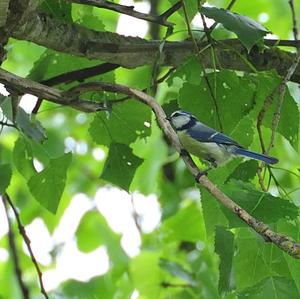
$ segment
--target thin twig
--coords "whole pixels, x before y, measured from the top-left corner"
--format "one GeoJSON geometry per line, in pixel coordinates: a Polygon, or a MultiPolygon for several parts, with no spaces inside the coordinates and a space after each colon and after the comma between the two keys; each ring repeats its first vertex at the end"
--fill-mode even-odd
{"type": "MultiPolygon", "coordinates": [[[[203,76],[207,86],[213,102],[215,109],[218,121],[219,127],[220,127],[220,131],[223,132],[223,128],[220,115],[219,109],[216,98],[211,85],[208,78],[204,65],[203,67],[203,76]]],[[[186,8],[185,4],[183,0],[181,0],[182,2],[182,6],[188,31],[190,37],[193,42],[196,55],[196,56],[202,66],[202,63],[198,54],[199,52],[198,44],[194,37],[193,33],[191,29],[190,23],[188,17],[186,8]]]]}
{"type": "Polygon", "coordinates": [[[164,288],[192,288],[193,286],[189,284],[182,284],[176,283],[178,284],[171,283],[164,281],[162,283],[161,281],[161,286],[164,288]]]}
{"type": "MultiPolygon", "coordinates": [[[[204,175],[199,178],[198,175],[200,171],[191,158],[189,154],[181,156],[189,172],[196,178],[197,178],[199,183],[204,187],[224,206],[230,210],[251,227],[266,240],[273,242],[275,245],[295,258],[300,259],[300,244],[296,243],[292,238],[272,231],[267,225],[259,221],[252,216],[221,191],[204,175]]],[[[155,114],[159,125],[164,133],[179,153],[183,150],[177,135],[166,118],[166,115],[159,103],[152,97],[139,90],[138,90],[121,85],[102,82],[90,82],[88,83],[84,83],[70,90],[69,92],[82,93],[94,90],[95,91],[106,91],[125,94],[142,102],[150,107],[155,114]]]]}
{"type": "Polygon", "coordinates": [[[167,19],[180,8],[181,8],[182,4],[181,1],[179,1],[176,3],[170,8],[159,16],[160,19],[165,20],[167,19]]]}
{"type": "Polygon", "coordinates": [[[95,102],[82,100],[77,98],[72,98],[65,92],[55,88],[46,86],[37,82],[24,78],[18,76],[5,70],[0,68],[0,83],[3,83],[5,86],[14,91],[21,94],[29,93],[38,97],[46,99],[51,102],[52,102],[66,106],[70,106],[75,109],[86,112],[94,112],[107,109],[103,103],[99,103],[95,102]]]}
{"type": "MultiPolygon", "coordinates": [[[[275,134],[277,130],[278,126],[280,120],[281,110],[285,97],[286,84],[290,80],[296,69],[300,61],[300,47],[298,47],[297,50],[297,54],[292,64],[289,68],[286,75],[282,81],[278,88],[279,94],[279,100],[277,104],[275,113],[274,113],[272,121],[272,132],[270,142],[266,153],[268,153],[274,145],[275,138],[275,134]]],[[[297,27],[296,16],[294,8],[294,2],[295,1],[291,0],[289,2],[292,14],[292,23],[295,42],[296,41],[298,40],[298,32],[297,27]]]]}
{"type": "Polygon", "coordinates": [[[140,234],[142,234],[142,228],[141,228],[139,216],[136,210],[133,197],[133,193],[131,196],[131,200],[132,210],[133,210],[132,212],[132,216],[135,223],[136,227],[140,234]]]}
{"type": "Polygon", "coordinates": [[[4,200],[9,204],[12,209],[16,219],[18,226],[19,231],[25,243],[29,253],[32,261],[36,269],[38,276],[41,292],[46,299],[50,299],[44,287],[43,281],[42,278],[43,273],[42,272],[35,257],[31,247],[31,242],[29,238],[26,233],[25,228],[22,224],[20,218],[19,214],[18,212],[7,193],[6,192],[3,196],[4,200]]]}
{"type": "MultiPolygon", "coordinates": [[[[276,133],[280,119],[282,106],[284,102],[285,97],[286,85],[288,81],[290,81],[300,61],[300,47],[298,46],[297,49],[297,53],[293,62],[287,71],[286,75],[280,83],[278,87],[273,90],[271,94],[267,96],[261,109],[258,115],[257,122],[257,129],[261,146],[263,153],[268,154],[274,145],[276,133]],[[261,127],[264,117],[267,111],[273,102],[274,98],[277,93],[279,93],[279,99],[272,120],[272,126],[271,130],[272,130],[270,141],[268,147],[265,146],[262,134],[261,127]]],[[[294,38],[297,45],[298,43],[297,35],[298,33],[297,28],[296,17],[294,8],[294,4],[293,0],[290,0],[289,2],[292,14],[292,19],[294,38]]],[[[261,186],[264,191],[265,189],[262,178],[261,177],[262,165],[261,164],[258,170],[259,181],[261,186]]],[[[275,178],[273,174],[270,173],[273,179],[275,178]]]]}
{"type": "Polygon", "coordinates": [[[101,0],[67,0],[70,2],[77,3],[85,5],[91,5],[96,7],[110,10],[131,16],[132,17],[152,22],[168,27],[171,27],[175,24],[168,22],[167,22],[165,17],[158,16],[154,16],[149,14],[142,13],[135,10],[134,11],[134,6],[128,6],[115,3],[109,1],[101,0]]]}
{"type": "Polygon", "coordinates": [[[261,189],[265,192],[269,191],[268,190],[264,183],[264,179],[262,175],[262,170],[258,169],[257,173],[258,175],[259,185],[260,183],[261,189]]]}
{"type": "MultiPolygon", "coordinates": [[[[214,22],[211,26],[212,27],[210,27],[206,30],[211,33],[215,28],[218,24],[218,22],[214,22]]],[[[231,1],[225,9],[228,10],[230,10],[233,6],[235,4],[236,0],[231,0],[231,1]]],[[[207,35],[205,35],[199,40],[202,41],[208,36],[207,35]]],[[[203,24],[204,26],[204,23],[203,24]]]]}
{"type": "Polygon", "coordinates": [[[40,81],[40,83],[48,86],[54,86],[63,83],[68,83],[74,81],[82,81],[88,78],[106,73],[116,69],[120,67],[120,65],[111,63],[101,63],[101,64],[94,66],[80,69],[64,73],[50,78],[42,81],[40,81]]]}
{"type": "Polygon", "coordinates": [[[29,289],[28,289],[23,280],[23,276],[22,271],[20,266],[18,253],[15,241],[15,237],[8,211],[7,202],[5,196],[2,196],[3,203],[5,208],[6,216],[8,224],[8,237],[9,245],[12,255],[12,260],[13,262],[16,275],[21,291],[22,295],[24,299],[30,299],[29,289]]]}
{"type": "Polygon", "coordinates": [[[275,134],[277,130],[278,126],[280,120],[281,110],[285,97],[286,83],[288,82],[295,71],[300,61],[300,49],[299,49],[295,58],[294,62],[289,69],[286,76],[280,85],[278,89],[279,93],[279,100],[276,107],[276,110],[273,116],[272,123],[272,132],[270,142],[268,147],[266,151],[266,153],[270,153],[269,152],[274,145],[275,138],[275,134]]]}
{"type": "MultiPolygon", "coordinates": [[[[91,77],[109,72],[121,66],[117,64],[107,63],[103,63],[92,67],[84,68],[77,70],[64,73],[50,78],[42,81],[40,81],[40,83],[48,86],[53,86],[64,83],[68,83],[74,81],[82,81],[86,79],[91,77]]],[[[35,106],[32,111],[33,114],[37,114],[43,100],[42,98],[38,98],[37,102],[35,106]]]]}
{"type": "Polygon", "coordinates": [[[5,126],[9,127],[18,128],[13,124],[1,121],[0,122],[0,126],[5,126]]]}
{"type": "Polygon", "coordinates": [[[295,9],[294,4],[294,0],[289,0],[289,3],[292,15],[292,24],[294,39],[296,42],[298,39],[298,33],[296,17],[295,9]]]}
{"type": "MultiPolygon", "coordinates": [[[[165,75],[164,75],[155,82],[156,84],[157,85],[165,81],[176,69],[177,68],[173,67],[169,69],[165,75]]],[[[113,104],[120,103],[128,100],[129,98],[130,100],[130,96],[127,96],[123,97],[113,101],[111,101],[113,104]]],[[[147,90],[147,88],[145,88],[141,91],[146,92],[147,90]]],[[[152,86],[149,87],[152,88],[152,86]]]]}

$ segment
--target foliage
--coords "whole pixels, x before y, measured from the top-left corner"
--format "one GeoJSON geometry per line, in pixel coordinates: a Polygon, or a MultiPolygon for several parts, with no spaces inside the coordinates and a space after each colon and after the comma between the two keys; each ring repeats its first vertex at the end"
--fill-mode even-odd
{"type": "MultiPolygon", "coordinates": [[[[54,269],[64,246],[70,241],[84,256],[105,249],[109,262],[105,272],[81,281],[71,276],[62,278],[49,292],[51,298],[132,298],[132,293],[143,299],[166,298],[281,298],[300,298],[300,283],[299,262],[257,234],[228,209],[220,204],[207,190],[198,186],[162,133],[150,108],[134,99],[126,99],[120,94],[94,91],[83,94],[86,100],[104,103],[108,110],[90,114],[44,101],[37,114],[30,114],[30,100],[15,109],[12,95],[0,97],[1,116],[0,163],[0,192],[9,194],[18,210],[23,224],[27,226],[41,220],[53,243],[48,253],[50,262],[42,264],[42,272],[54,269]],[[99,202],[111,200],[105,190],[114,190],[115,197],[127,199],[131,206],[130,221],[141,244],[134,255],[124,247],[125,232],[115,227],[108,214],[101,210],[99,202]],[[134,201],[136,194],[143,194],[143,204],[147,207],[148,195],[155,195],[160,206],[161,219],[154,228],[147,229],[143,218],[134,201]],[[71,216],[76,225],[70,230],[72,239],[55,241],[57,230],[66,223],[64,216],[72,212],[73,205],[78,206],[79,213],[71,216]],[[88,204],[82,206],[77,194],[87,199],[88,204]],[[6,122],[15,126],[6,126],[6,122]]],[[[223,68],[215,59],[214,47],[210,47],[211,59],[215,61],[215,69],[205,69],[200,58],[193,54],[173,71],[154,92],[153,82],[167,73],[168,67],[159,65],[159,56],[153,69],[160,69],[157,78],[151,66],[129,69],[119,67],[115,70],[88,78],[83,81],[117,83],[145,90],[149,94],[156,92],[156,98],[168,115],[178,107],[191,112],[204,123],[225,133],[247,148],[260,152],[261,147],[256,127],[257,119],[266,99],[278,86],[283,78],[273,70],[261,71],[252,69],[249,73],[223,68]]],[[[269,192],[262,192],[257,173],[259,165],[256,161],[243,161],[238,158],[208,174],[213,183],[249,213],[275,230],[299,241],[299,180],[300,176],[299,139],[299,90],[291,84],[285,94],[274,145],[269,154],[279,159],[279,164],[262,172],[263,181],[269,192]]],[[[231,12],[223,9],[227,1],[207,1],[212,7],[203,6],[200,10],[204,15],[222,24],[213,31],[212,38],[229,38],[236,35],[245,47],[245,63],[252,65],[247,55],[253,47],[265,51],[262,38],[270,31],[284,39],[291,33],[288,1],[278,0],[269,3],[256,1],[237,1],[231,12]],[[268,19],[261,25],[262,15],[267,13],[268,19]]],[[[44,48],[33,43],[11,39],[7,46],[8,56],[1,66],[5,69],[40,82],[64,73],[94,66],[106,61],[92,60],[44,48]]],[[[73,22],[98,31],[116,31],[119,15],[111,11],[57,0],[44,0],[39,8],[43,12],[66,22],[73,22]]],[[[22,298],[15,276],[13,258],[2,260],[1,251],[10,250],[6,231],[0,240],[0,298],[22,298]]],[[[184,40],[190,38],[186,28],[186,19],[191,21],[197,13],[197,1],[184,1],[186,12],[181,8],[167,20],[174,23],[174,32],[168,39],[184,40]]],[[[23,276],[33,298],[41,298],[33,266],[22,245],[22,237],[14,228],[14,235],[23,276]]],[[[277,91],[262,123],[263,142],[269,144],[273,127],[273,119],[280,96],[277,91]]],[[[159,1],[158,10],[162,13],[178,1],[159,1]]],[[[80,82],[74,81],[59,83],[56,87],[66,91],[80,82]]],[[[162,41],[165,37],[165,27],[160,27],[159,34],[162,41]]],[[[102,268],[98,259],[93,260],[93,268],[102,268]]],[[[112,208],[122,213],[124,205],[112,208]]],[[[193,38],[200,38],[206,34],[195,33],[193,38]]],[[[195,158],[197,165],[204,169],[202,162],[195,158]]]]}

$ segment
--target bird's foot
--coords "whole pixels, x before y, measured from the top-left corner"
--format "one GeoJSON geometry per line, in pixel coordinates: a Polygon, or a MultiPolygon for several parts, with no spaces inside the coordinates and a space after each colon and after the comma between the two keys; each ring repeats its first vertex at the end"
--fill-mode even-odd
{"type": "Polygon", "coordinates": [[[189,154],[187,150],[183,149],[181,149],[180,154],[180,156],[184,157],[185,155],[185,157],[188,156],[189,156],[189,154]]]}
{"type": "Polygon", "coordinates": [[[203,170],[205,171],[201,171],[196,175],[195,179],[196,183],[199,183],[200,178],[205,175],[206,177],[208,173],[208,170],[203,170]]]}

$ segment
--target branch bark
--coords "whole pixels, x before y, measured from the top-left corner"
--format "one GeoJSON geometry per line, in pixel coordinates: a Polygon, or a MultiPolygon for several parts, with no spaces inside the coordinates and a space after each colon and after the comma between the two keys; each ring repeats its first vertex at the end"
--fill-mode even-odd
{"type": "Polygon", "coordinates": [[[5,208],[6,216],[8,224],[8,236],[9,246],[11,251],[13,264],[14,264],[15,272],[17,279],[22,295],[23,299],[30,299],[30,295],[29,290],[25,284],[23,280],[23,274],[21,269],[20,264],[17,247],[16,244],[15,240],[15,236],[12,225],[8,210],[8,204],[7,206],[6,196],[2,196],[3,203],[5,208]]]}
{"type": "Polygon", "coordinates": [[[108,1],[104,0],[67,0],[70,2],[86,5],[89,5],[110,10],[131,16],[132,17],[140,19],[159,24],[164,26],[171,27],[175,24],[166,21],[166,18],[164,18],[160,16],[156,16],[149,14],[142,13],[135,10],[134,11],[134,6],[130,6],[122,5],[108,1]]]}
{"type": "MultiPolygon", "coordinates": [[[[251,227],[266,240],[269,240],[281,249],[295,258],[300,259],[300,244],[297,243],[292,239],[284,235],[277,233],[270,229],[267,225],[251,216],[248,212],[243,209],[213,184],[207,177],[203,175],[198,179],[198,175],[200,171],[193,161],[189,154],[181,156],[187,168],[192,175],[197,178],[199,183],[204,187],[224,206],[230,210],[251,227]]],[[[70,91],[76,95],[89,91],[107,91],[125,94],[138,100],[149,106],[154,112],[159,125],[164,133],[179,153],[181,153],[183,149],[180,143],[177,135],[166,118],[166,115],[159,103],[152,97],[141,91],[121,85],[102,82],[92,82],[88,83],[83,83],[76,88],[72,88],[70,91]]]]}
{"type": "Polygon", "coordinates": [[[35,267],[37,272],[40,285],[41,292],[45,299],[49,299],[49,297],[44,287],[42,276],[43,274],[35,257],[31,247],[31,242],[26,233],[25,227],[22,224],[20,219],[19,214],[12,201],[7,193],[6,192],[3,196],[4,200],[9,204],[12,209],[16,219],[18,226],[19,231],[25,243],[32,261],[35,267]]]}
{"type": "Polygon", "coordinates": [[[74,98],[70,95],[58,89],[46,86],[37,82],[24,78],[18,76],[4,70],[0,68],[0,83],[3,83],[7,89],[11,89],[15,92],[18,92],[22,95],[28,93],[36,96],[39,98],[44,98],[51,102],[62,105],[71,107],[78,110],[86,112],[95,112],[101,110],[105,110],[106,108],[103,104],[89,101],[82,100],[78,98],[74,98]]]}
{"type": "MultiPolygon", "coordinates": [[[[8,82],[11,86],[17,90],[26,90],[31,93],[39,96],[43,95],[47,95],[53,98],[49,101],[58,102],[57,97],[61,96],[59,103],[68,106],[72,106],[70,101],[65,99],[78,99],[81,94],[90,91],[104,91],[120,93],[136,99],[147,105],[152,109],[163,132],[171,142],[180,154],[183,149],[180,143],[177,135],[166,118],[166,115],[161,106],[156,102],[154,98],[139,90],[131,88],[121,85],[102,82],[94,82],[84,83],[66,92],[62,92],[57,90],[32,81],[28,79],[24,79],[0,69],[0,81],[2,83],[1,74],[11,79],[12,82],[8,82]],[[33,92],[30,91],[29,86],[33,86],[33,92]],[[18,88],[18,83],[22,86],[18,88]]],[[[257,220],[244,210],[220,190],[205,176],[201,176],[197,181],[202,185],[223,205],[229,209],[267,240],[269,240],[286,252],[295,258],[300,258],[300,245],[290,238],[284,235],[274,232],[265,224],[257,220]]],[[[196,178],[200,171],[189,155],[184,155],[182,158],[191,174],[196,178]]],[[[98,106],[105,111],[106,107],[102,103],[92,103],[98,106]]],[[[116,100],[116,104],[120,103],[116,100]]]]}
{"type": "MultiPolygon", "coordinates": [[[[79,25],[67,23],[44,14],[32,14],[32,16],[26,23],[12,31],[11,36],[18,39],[30,41],[49,48],[66,53],[91,59],[100,59],[106,62],[118,64],[127,68],[134,68],[143,65],[154,64],[161,41],[150,41],[136,37],[127,37],[109,32],[100,32],[89,29],[79,25]]],[[[253,50],[248,54],[246,50],[238,40],[226,40],[221,43],[216,43],[215,48],[216,56],[222,67],[241,71],[252,72],[251,68],[244,61],[241,56],[245,57],[255,66],[257,70],[265,70],[276,69],[279,74],[285,75],[289,66],[294,61],[295,54],[281,50],[277,48],[269,48],[262,52],[253,50]]],[[[180,42],[166,42],[161,57],[161,65],[177,66],[184,62],[187,57],[193,53],[194,47],[193,42],[189,41],[182,41],[180,42]]],[[[290,46],[300,46],[300,41],[285,41],[265,40],[265,44],[271,47],[275,45],[290,46]]],[[[204,67],[209,68],[213,68],[209,51],[204,51],[199,54],[204,67]]],[[[291,80],[300,82],[300,67],[298,66],[291,80]]],[[[207,42],[197,42],[199,50],[203,49],[207,46],[207,42]]]]}

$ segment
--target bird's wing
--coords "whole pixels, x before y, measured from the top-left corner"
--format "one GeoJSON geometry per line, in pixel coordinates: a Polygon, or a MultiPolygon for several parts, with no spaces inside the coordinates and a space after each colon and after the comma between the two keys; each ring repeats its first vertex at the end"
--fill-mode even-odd
{"type": "Polygon", "coordinates": [[[187,130],[187,133],[193,138],[201,142],[211,142],[219,144],[230,145],[234,145],[238,147],[242,147],[242,146],[232,139],[224,134],[221,133],[201,123],[198,123],[191,128],[187,130]]]}

